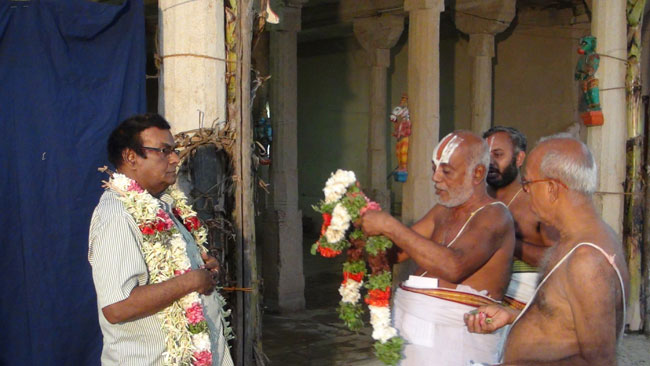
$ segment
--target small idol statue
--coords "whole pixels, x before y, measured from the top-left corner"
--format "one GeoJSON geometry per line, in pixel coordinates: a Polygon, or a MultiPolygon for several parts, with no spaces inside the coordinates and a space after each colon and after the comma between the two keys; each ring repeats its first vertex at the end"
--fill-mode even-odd
{"type": "Polygon", "coordinates": [[[599,84],[595,74],[599,66],[600,56],[595,51],[597,42],[595,37],[591,36],[586,36],[581,38],[578,53],[581,55],[578,60],[575,71],[575,80],[579,81],[583,94],[584,106],[581,110],[581,118],[586,126],[593,126],[602,125],[604,121],[599,99],[599,84]]]}
{"type": "Polygon", "coordinates": [[[390,115],[390,119],[393,124],[394,128],[392,135],[397,138],[396,149],[396,153],[398,161],[398,167],[394,177],[397,182],[405,182],[408,176],[407,165],[409,138],[411,134],[411,125],[408,107],[408,98],[406,94],[403,94],[399,106],[395,107],[390,115]]]}

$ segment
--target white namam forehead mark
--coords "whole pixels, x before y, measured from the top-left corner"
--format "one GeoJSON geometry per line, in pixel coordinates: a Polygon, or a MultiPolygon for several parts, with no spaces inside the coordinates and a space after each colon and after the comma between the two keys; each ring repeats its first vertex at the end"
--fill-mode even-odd
{"type": "Polygon", "coordinates": [[[495,139],[494,135],[493,135],[489,137],[488,138],[489,146],[489,150],[487,151],[492,151],[493,144],[495,139]]]}
{"type": "Polygon", "coordinates": [[[433,152],[432,161],[437,167],[441,164],[448,164],[451,158],[458,147],[464,140],[460,137],[451,132],[450,134],[446,135],[436,147],[433,152]]]}

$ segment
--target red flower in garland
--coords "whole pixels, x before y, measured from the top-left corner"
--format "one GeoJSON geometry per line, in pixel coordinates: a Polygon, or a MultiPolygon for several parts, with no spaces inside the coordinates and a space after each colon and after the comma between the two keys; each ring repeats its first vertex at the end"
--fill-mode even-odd
{"type": "Polygon", "coordinates": [[[184,225],[187,229],[189,231],[195,230],[199,228],[200,227],[200,223],[197,217],[195,216],[190,216],[192,217],[188,217],[184,222],[184,225]]]}
{"type": "Polygon", "coordinates": [[[139,227],[141,231],[144,235],[154,235],[156,231],[156,230],[151,224],[149,225],[142,225],[139,227]]]}
{"type": "Polygon", "coordinates": [[[330,224],[332,219],[332,215],[328,213],[322,213],[323,221],[323,223],[321,229],[321,235],[325,235],[325,233],[327,229],[330,224]]]}
{"type": "Polygon", "coordinates": [[[368,291],[368,295],[364,301],[369,305],[381,307],[385,307],[389,306],[389,303],[391,291],[390,287],[386,287],[386,290],[377,289],[373,289],[368,291]]]}
{"type": "Polygon", "coordinates": [[[180,221],[182,221],[181,214],[180,210],[179,209],[174,207],[172,210],[172,212],[176,218],[180,221]]]}
{"type": "Polygon", "coordinates": [[[341,251],[336,250],[318,245],[318,252],[324,257],[330,258],[335,257],[341,253],[341,251]]]}
{"type": "Polygon", "coordinates": [[[179,276],[183,274],[187,273],[191,271],[191,268],[187,268],[189,269],[181,270],[175,270],[174,273],[175,276],[179,276]]]}
{"type": "Polygon", "coordinates": [[[158,221],[155,226],[156,231],[163,231],[167,228],[164,221],[158,221]]]}
{"type": "Polygon", "coordinates": [[[357,282],[361,282],[365,273],[363,272],[353,273],[344,271],[343,274],[343,279],[342,283],[346,283],[348,279],[349,279],[353,280],[357,282]]]}

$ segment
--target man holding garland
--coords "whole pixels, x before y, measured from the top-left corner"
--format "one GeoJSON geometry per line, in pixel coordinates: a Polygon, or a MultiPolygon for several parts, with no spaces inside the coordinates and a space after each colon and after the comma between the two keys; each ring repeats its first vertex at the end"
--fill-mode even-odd
{"type": "Polygon", "coordinates": [[[118,170],[106,184],[107,188],[94,211],[89,232],[89,258],[97,296],[99,322],[103,335],[102,365],[166,365],[233,366],[226,339],[229,329],[223,318],[223,298],[214,290],[219,266],[216,259],[208,255],[203,245],[206,240],[206,230],[200,224],[195,213],[187,203],[184,194],[174,186],[179,158],[169,124],[157,113],[132,116],[120,124],[111,134],[108,141],[109,160],[118,170]]]}
{"type": "Polygon", "coordinates": [[[438,203],[419,221],[409,228],[383,211],[367,211],[362,217],[362,228],[367,235],[386,235],[401,249],[397,260],[412,258],[419,267],[414,274],[397,289],[394,300],[395,325],[406,342],[402,365],[465,365],[471,362],[495,362],[498,358],[498,347],[502,337],[500,333],[488,334],[470,334],[463,323],[463,315],[483,304],[493,304],[502,300],[510,277],[510,269],[515,243],[514,227],[511,215],[505,205],[489,196],[486,189],[486,176],[490,160],[487,142],[469,131],[456,131],[443,138],[434,150],[432,160],[433,175],[438,203]]]}
{"type": "Polygon", "coordinates": [[[509,208],[515,223],[516,242],[512,270],[512,275],[505,299],[513,308],[522,309],[530,299],[537,285],[539,275],[537,266],[541,263],[546,251],[559,238],[556,230],[543,223],[539,219],[531,210],[530,196],[523,193],[520,170],[526,156],[527,141],[525,136],[518,130],[511,127],[495,126],[484,132],[483,137],[489,145],[491,161],[487,176],[487,181],[490,194],[509,208]]]}

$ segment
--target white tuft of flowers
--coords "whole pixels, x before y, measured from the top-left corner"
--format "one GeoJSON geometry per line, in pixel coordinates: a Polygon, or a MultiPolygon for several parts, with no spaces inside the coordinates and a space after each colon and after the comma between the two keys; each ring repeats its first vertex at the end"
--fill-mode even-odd
{"type": "Polygon", "coordinates": [[[345,233],[350,225],[351,218],[345,207],[339,203],[333,209],[331,222],[327,229],[325,233],[326,238],[328,243],[337,243],[345,238],[345,233]]]}
{"type": "Polygon", "coordinates": [[[194,347],[198,352],[205,351],[210,351],[210,349],[211,345],[209,335],[206,331],[201,333],[195,334],[192,335],[192,343],[194,347]]]}
{"type": "Polygon", "coordinates": [[[358,302],[361,296],[360,293],[360,289],[364,281],[358,282],[352,279],[348,278],[345,283],[341,284],[339,289],[339,293],[342,298],[342,302],[354,304],[358,302]]]}
{"type": "Polygon", "coordinates": [[[131,184],[132,180],[124,175],[123,174],[115,173],[112,178],[112,184],[119,189],[125,193],[127,189],[130,184],[131,184]]]}
{"type": "Polygon", "coordinates": [[[323,190],[325,197],[325,203],[331,203],[339,201],[347,191],[348,187],[356,182],[356,178],[354,172],[339,169],[334,173],[332,173],[330,177],[327,181],[325,186],[323,190]]]}
{"type": "Polygon", "coordinates": [[[381,307],[369,305],[370,315],[370,321],[372,325],[373,329],[372,335],[373,339],[378,340],[384,343],[391,338],[397,335],[396,329],[391,326],[390,310],[389,307],[381,307]]]}

